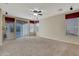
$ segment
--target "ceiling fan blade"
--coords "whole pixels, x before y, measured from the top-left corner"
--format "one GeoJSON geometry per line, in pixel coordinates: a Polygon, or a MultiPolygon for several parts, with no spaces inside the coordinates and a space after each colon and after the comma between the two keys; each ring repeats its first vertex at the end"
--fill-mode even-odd
{"type": "Polygon", "coordinates": [[[37,10],[34,10],[30,9],[30,12],[37,13],[37,10]]]}
{"type": "Polygon", "coordinates": [[[41,13],[43,11],[39,10],[38,13],[41,13]]]}

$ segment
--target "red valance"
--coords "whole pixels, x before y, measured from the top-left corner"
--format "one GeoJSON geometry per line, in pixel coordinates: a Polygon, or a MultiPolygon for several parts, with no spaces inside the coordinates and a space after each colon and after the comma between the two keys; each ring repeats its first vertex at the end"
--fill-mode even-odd
{"type": "Polygon", "coordinates": [[[8,22],[14,22],[15,20],[15,18],[7,17],[5,17],[5,21],[8,22]]]}
{"type": "Polygon", "coordinates": [[[39,23],[39,20],[30,20],[30,23],[34,24],[35,23],[39,23]]]}
{"type": "Polygon", "coordinates": [[[68,14],[65,15],[65,19],[68,19],[75,18],[79,17],[79,12],[76,12],[68,14]]]}

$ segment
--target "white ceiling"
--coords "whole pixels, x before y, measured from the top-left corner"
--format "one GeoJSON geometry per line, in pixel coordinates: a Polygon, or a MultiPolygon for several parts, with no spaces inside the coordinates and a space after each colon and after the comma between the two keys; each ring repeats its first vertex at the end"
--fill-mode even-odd
{"type": "Polygon", "coordinates": [[[0,3],[0,7],[3,11],[7,11],[8,13],[8,15],[19,17],[24,18],[31,19],[35,19],[34,15],[33,17],[33,12],[30,10],[35,9],[43,10],[43,13],[42,11],[43,15],[44,16],[40,16],[37,18],[41,19],[51,16],[62,13],[70,11],[69,7],[70,9],[70,6],[73,6],[74,10],[78,10],[79,8],[79,4],[77,3],[2,3],[1,5],[0,3]],[[59,9],[62,9],[60,12],[59,9]]]}

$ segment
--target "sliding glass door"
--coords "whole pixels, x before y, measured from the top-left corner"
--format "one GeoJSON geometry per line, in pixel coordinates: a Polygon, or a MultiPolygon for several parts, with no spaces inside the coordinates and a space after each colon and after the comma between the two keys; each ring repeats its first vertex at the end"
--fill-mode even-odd
{"type": "Polygon", "coordinates": [[[19,20],[16,20],[16,38],[17,38],[25,36],[27,37],[29,33],[29,24],[27,22],[19,20]]]}

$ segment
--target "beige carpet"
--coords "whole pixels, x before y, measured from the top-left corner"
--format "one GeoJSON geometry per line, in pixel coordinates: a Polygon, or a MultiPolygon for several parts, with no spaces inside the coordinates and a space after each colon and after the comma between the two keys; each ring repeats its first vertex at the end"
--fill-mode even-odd
{"type": "Polygon", "coordinates": [[[73,56],[79,55],[79,45],[71,44],[63,42],[52,40],[47,39],[38,37],[32,37],[28,38],[24,37],[22,38],[11,40],[7,40],[3,42],[3,46],[1,47],[0,48],[0,55],[3,56],[58,56],[65,55],[69,56],[70,55],[75,55],[73,56]]]}

